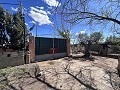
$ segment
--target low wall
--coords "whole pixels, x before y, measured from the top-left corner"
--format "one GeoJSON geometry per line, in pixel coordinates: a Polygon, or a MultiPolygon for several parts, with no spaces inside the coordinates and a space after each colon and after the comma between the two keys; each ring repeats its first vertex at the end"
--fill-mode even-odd
{"type": "Polygon", "coordinates": [[[115,45],[107,45],[107,47],[103,48],[103,46],[98,44],[94,44],[90,46],[90,51],[92,51],[99,52],[100,54],[100,52],[104,54],[107,54],[105,53],[110,54],[117,54],[120,49],[119,46],[115,45]]]}
{"type": "Polygon", "coordinates": [[[67,53],[59,53],[55,54],[50,54],[38,55],[35,56],[35,61],[41,61],[53,59],[61,58],[67,56],[67,53]]]}
{"type": "Polygon", "coordinates": [[[0,68],[9,67],[7,66],[12,66],[23,65],[24,64],[24,60],[23,51],[19,51],[21,52],[0,52],[0,68]]]}

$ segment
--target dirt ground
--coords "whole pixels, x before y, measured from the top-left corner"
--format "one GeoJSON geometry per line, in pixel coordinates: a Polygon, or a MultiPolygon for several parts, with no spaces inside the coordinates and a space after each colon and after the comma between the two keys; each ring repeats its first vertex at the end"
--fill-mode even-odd
{"type": "Polygon", "coordinates": [[[42,62],[32,63],[34,64],[23,65],[15,67],[0,70],[0,90],[120,90],[120,79],[117,74],[117,70],[116,70],[118,62],[117,63],[117,59],[110,58],[97,56],[94,56],[94,61],[86,60],[83,59],[78,57],[79,58],[69,58],[67,57],[59,59],[46,61],[42,62]]]}

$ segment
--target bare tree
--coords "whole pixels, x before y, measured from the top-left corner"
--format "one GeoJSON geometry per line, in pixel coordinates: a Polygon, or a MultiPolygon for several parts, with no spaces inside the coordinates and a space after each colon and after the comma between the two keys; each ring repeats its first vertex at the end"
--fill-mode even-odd
{"type": "Polygon", "coordinates": [[[116,33],[117,31],[117,34],[120,34],[119,26],[120,22],[119,18],[120,16],[120,1],[118,0],[104,0],[106,1],[102,0],[67,0],[64,2],[63,3],[61,7],[61,12],[57,12],[60,13],[62,15],[62,19],[67,22],[74,24],[83,22],[91,26],[97,24],[103,26],[101,27],[106,27],[106,25],[110,25],[109,26],[113,31],[113,28],[116,33]]]}
{"type": "Polygon", "coordinates": [[[63,30],[61,30],[57,29],[59,36],[66,39],[70,39],[70,30],[61,29],[63,30]]]}
{"type": "MultiPolygon", "coordinates": [[[[110,29],[115,33],[118,34],[120,34],[120,0],[66,0],[61,2],[62,3],[60,9],[59,7],[58,12],[61,16],[64,21],[72,24],[76,24],[80,23],[88,25],[91,27],[100,26],[101,28],[110,29]]],[[[119,67],[118,74],[120,70],[120,69],[119,67]]],[[[119,59],[118,62],[120,62],[119,59]]],[[[89,53],[88,54],[89,56],[89,53]]]]}
{"type": "Polygon", "coordinates": [[[98,44],[103,38],[103,34],[100,32],[95,32],[89,35],[91,36],[89,36],[85,33],[81,34],[81,32],[78,36],[78,42],[84,46],[85,51],[85,55],[82,57],[86,57],[89,58],[91,56],[89,51],[90,49],[91,44],[95,43],[98,44]]]}

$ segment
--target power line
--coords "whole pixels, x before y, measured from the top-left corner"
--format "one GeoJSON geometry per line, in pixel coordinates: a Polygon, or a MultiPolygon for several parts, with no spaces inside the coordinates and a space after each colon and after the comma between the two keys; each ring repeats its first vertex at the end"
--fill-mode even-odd
{"type": "Polygon", "coordinates": [[[40,36],[50,35],[53,36],[53,34],[40,34],[40,36]]]}

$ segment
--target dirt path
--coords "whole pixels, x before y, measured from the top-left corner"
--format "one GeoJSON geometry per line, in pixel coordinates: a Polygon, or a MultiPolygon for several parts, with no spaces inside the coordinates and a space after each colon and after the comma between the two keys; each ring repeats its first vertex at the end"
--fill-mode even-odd
{"type": "Polygon", "coordinates": [[[13,88],[11,90],[14,88],[14,90],[56,90],[89,90],[87,89],[96,90],[119,90],[120,83],[120,79],[117,75],[116,72],[117,62],[118,64],[117,59],[107,58],[103,57],[99,57],[95,56],[95,60],[93,61],[88,61],[90,60],[84,61],[81,60],[83,59],[75,59],[75,60],[71,58],[63,58],[55,60],[49,61],[40,62],[32,64],[15,67],[14,68],[9,70],[10,73],[7,74],[3,74],[3,71],[5,72],[5,70],[3,70],[1,75],[2,79],[0,79],[1,83],[0,82],[0,87],[2,87],[2,89],[0,90],[8,90],[9,88],[13,88]],[[5,77],[7,77],[8,83],[4,81],[2,82],[1,80],[5,79],[5,77]],[[18,70],[18,73],[17,71],[15,72],[14,70],[18,70]],[[3,86],[6,85],[5,87],[3,86]],[[6,87],[7,89],[5,89],[6,87]]]}

